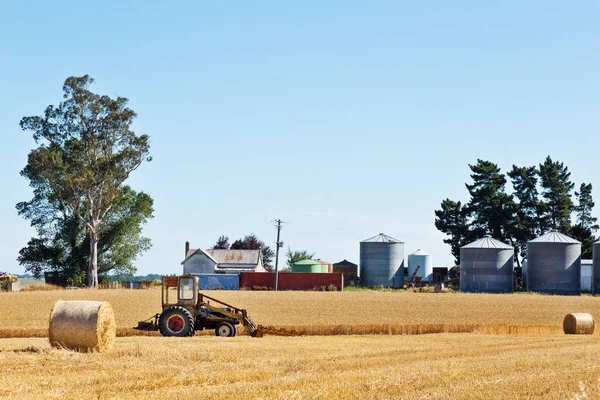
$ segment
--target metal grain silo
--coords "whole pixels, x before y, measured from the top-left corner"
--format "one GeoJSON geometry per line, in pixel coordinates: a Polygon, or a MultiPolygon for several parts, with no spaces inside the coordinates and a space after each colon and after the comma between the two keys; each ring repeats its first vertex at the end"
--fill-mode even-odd
{"type": "Polygon", "coordinates": [[[534,292],[568,295],[579,295],[581,291],[580,281],[581,271],[581,242],[555,231],[552,231],[529,242],[527,248],[527,257],[528,261],[527,272],[527,291],[534,292]]]}
{"type": "Polygon", "coordinates": [[[414,272],[417,268],[419,266],[416,276],[421,277],[423,281],[430,281],[433,273],[433,267],[432,256],[428,253],[419,249],[414,252],[408,255],[408,280],[412,277],[414,272]]]}
{"type": "Polygon", "coordinates": [[[379,286],[399,288],[403,286],[404,282],[404,243],[382,233],[381,234],[365,240],[360,243],[360,273],[361,285],[366,286],[379,286]]]}
{"type": "Polygon", "coordinates": [[[461,292],[506,293],[512,293],[514,277],[513,271],[514,255],[514,248],[511,246],[488,236],[475,241],[462,247],[460,251],[460,288],[461,292]]]}
{"type": "Polygon", "coordinates": [[[592,282],[593,280],[592,289],[592,294],[600,294],[600,241],[593,243],[593,275],[592,282]]]}

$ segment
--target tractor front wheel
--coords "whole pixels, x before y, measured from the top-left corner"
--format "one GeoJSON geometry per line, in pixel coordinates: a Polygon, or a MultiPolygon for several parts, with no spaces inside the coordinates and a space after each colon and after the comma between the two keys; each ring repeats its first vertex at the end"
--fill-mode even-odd
{"type": "Polygon", "coordinates": [[[228,322],[221,322],[216,326],[215,331],[215,335],[219,337],[231,337],[235,336],[235,329],[233,325],[228,322]]]}
{"type": "Polygon", "coordinates": [[[172,336],[179,337],[194,336],[194,320],[190,312],[185,308],[177,306],[173,306],[166,309],[160,316],[158,323],[160,333],[164,336],[172,336]]]}

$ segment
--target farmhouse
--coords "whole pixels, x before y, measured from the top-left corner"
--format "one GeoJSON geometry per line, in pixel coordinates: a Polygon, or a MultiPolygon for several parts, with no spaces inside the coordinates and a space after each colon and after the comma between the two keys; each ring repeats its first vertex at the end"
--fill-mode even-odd
{"type": "Polygon", "coordinates": [[[189,242],[186,242],[186,257],[182,264],[184,274],[202,274],[252,272],[266,272],[263,263],[262,256],[260,250],[224,250],[220,249],[216,250],[189,249],[189,242]]]}

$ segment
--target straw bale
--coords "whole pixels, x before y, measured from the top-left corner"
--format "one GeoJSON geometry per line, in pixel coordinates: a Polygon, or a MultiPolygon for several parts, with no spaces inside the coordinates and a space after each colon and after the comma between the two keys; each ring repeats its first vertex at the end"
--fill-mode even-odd
{"type": "Polygon", "coordinates": [[[51,346],[66,348],[79,351],[96,351],[101,352],[110,349],[116,336],[116,326],[114,314],[112,308],[108,302],[90,301],[65,301],[59,300],[55,305],[50,317],[49,338],[51,346]]]}
{"type": "Polygon", "coordinates": [[[594,334],[595,323],[594,319],[592,315],[587,313],[574,313],[566,315],[563,321],[563,329],[565,334],[594,334]]]}

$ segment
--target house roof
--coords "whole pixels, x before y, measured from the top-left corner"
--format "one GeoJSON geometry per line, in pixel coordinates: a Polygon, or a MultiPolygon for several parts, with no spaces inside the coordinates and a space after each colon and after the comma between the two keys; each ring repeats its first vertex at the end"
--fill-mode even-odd
{"type": "Polygon", "coordinates": [[[380,233],[380,234],[367,239],[362,241],[362,243],[376,242],[391,243],[404,243],[390,236],[380,233]]]}
{"type": "Polygon", "coordinates": [[[259,264],[260,256],[260,250],[226,250],[220,249],[214,250],[206,250],[207,253],[211,255],[213,259],[215,259],[218,264],[259,264]]]}
{"type": "Polygon", "coordinates": [[[513,249],[513,247],[505,243],[495,239],[488,235],[487,235],[482,238],[477,240],[462,247],[463,248],[486,248],[507,249],[513,249]]]}
{"type": "Polygon", "coordinates": [[[217,264],[218,263],[217,261],[212,255],[205,251],[201,249],[190,249],[187,253],[185,260],[181,263],[182,265],[186,263],[188,259],[196,254],[203,254],[217,264]]]}
{"type": "Polygon", "coordinates": [[[333,264],[333,266],[357,266],[357,264],[355,264],[345,259],[344,260],[337,263],[333,264]]]}
{"type": "Polygon", "coordinates": [[[548,233],[530,241],[532,243],[560,243],[579,244],[580,242],[572,238],[557,231],[550,231],[548,233]]]}

